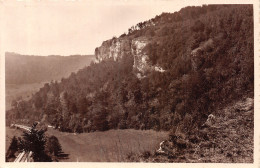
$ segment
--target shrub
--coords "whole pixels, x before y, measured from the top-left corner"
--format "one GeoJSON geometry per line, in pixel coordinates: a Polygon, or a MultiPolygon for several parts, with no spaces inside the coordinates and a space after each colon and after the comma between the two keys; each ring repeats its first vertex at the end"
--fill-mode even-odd
{"type": "Polygon", "coordinates": [[[50,154],[51,155],[58,156],[62,151],[62,149],[57,137],[53,136],[52,136],[48,138],[47,139],[46,146],[45,148],[46,152],[50,154]]]}

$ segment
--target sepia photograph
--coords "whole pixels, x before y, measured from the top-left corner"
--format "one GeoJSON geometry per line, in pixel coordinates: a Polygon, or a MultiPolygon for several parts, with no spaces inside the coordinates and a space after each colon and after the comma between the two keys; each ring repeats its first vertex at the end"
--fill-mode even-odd
{"type": "Polygon", "coordinates": [[[232,163],[251,164],[255,163],[254,134],[254,119],[255,81],[254,68],[255,34],[254,11],[257,7],[253,3],[243,4],[219,4],[162,0],[146,1],[117,0],[101,1],[50,1],[30,0],[18,1],[1,1],[4,17],[3,25],[4,59],[4,97],[5,101],[4,139],[5,162],[45,162],[152,163],[232,163]]]}

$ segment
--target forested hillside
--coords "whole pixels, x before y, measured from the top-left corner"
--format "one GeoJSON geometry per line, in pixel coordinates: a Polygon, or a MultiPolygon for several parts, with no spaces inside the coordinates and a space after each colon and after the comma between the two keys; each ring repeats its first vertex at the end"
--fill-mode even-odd
{"type": "Polygon", "coordinates": [[[208,115],[242,96],[253,97],[254,89],[254,58],[253,5],[210,5],[199,7],[186,7],[175,13],[164,13],[150,20],[139,23],[129,29],[128,33],[104,42],[95,52],[96,56],[96,63],[82,69],[59,82],[46,83],[29,101],[20,101],[13,103],[13,108],[7,112],[7,123],[18,121],[28,122],[41,121],[53,125],[61,131],[78,132],[104,131],[110,129],[124,129],[128,128],[141,129],[170,130],[173,134],[177,132],[190,136],[196,132],[207,119],[208,115]]]}
{"type": "Polygon", "coordinates": [[[45,82],[53,80],[59,80],[63,77],[68,77],[71,72],[75,72],[79,69],[89,65],[93,60],[93,56],[89,55],[90,56],[73,55],[75,56],[34,56],[22,55],[14,53],[7,52],[5,56],[5,72],[6,84],[25,84],[45,82]]]}

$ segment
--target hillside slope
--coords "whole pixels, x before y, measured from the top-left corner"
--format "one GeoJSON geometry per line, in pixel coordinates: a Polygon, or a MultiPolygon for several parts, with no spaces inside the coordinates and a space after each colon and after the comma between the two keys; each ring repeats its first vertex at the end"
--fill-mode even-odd
{"type": "Polygon", "coordinates": [[[33,83],[48,82],[52,80],[59,80],[63,77],[67,77],[72,73],[70,72],[75,72],[80,69],[86,66],[90,65],[91,61],[93,61],[93,56],[90,55],[86,56],[77,55],[73,56],[30,56],[7,52],[5,56],[5,62],[6,84],[28,84],[33,83]]]}
{"type": "Polygon", "coordinates": [[[12,101],[14,101],[22,98],[22,99],[26,100],[30,99],[32,94],[38,91],[42,87],[44,86],[44,83],[54,80],[60,81],[61,79],[69,76],[73,72],[75,72],[82,68],[89,65],[94,60],[94,56],[90,55],[84,56],[79,55],[69,56],[32,56],[22,55],[14,53],[10,53],[6,52],[5,59],[6,97],[6,108],[8,111],[11,107],[12,101]]]}
{"type": "Polygon", "coordinates": [[[202,129],[198,130],[194,136],[187,141],[185,141],[188,147],[186,148],[181,148],[179,143],[173,143],[170,137],[166,142],[166,146],[163,153],[158,153],[156,150],[152,152],[146,153],[141,154],[143,155],[131,155],[128,157],[128,161],[135,162],[194,162],[212,162],[216,163],[220,162],[231,163],[253,163],[254,147],[254,132],[252,128],[254,127],[254,99],[248,98],[244,98],[237,101],[235,101],[229,104],[228,106],[213,113],[216,117],[215,122],[211,125],[202,129]]]}

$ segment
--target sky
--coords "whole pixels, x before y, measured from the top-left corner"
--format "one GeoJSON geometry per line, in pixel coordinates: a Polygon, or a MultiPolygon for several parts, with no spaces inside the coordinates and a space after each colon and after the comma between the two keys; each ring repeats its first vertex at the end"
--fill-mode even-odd
{"type": "Polygon", "coordinates": [[[125,32],[133,25],[152,18],[164,12],[175,12],[186,6],[195,5],[183,0],[148,0],[144,1],[126,0],[55,0],[10,0],[6,1],[0,0],[2,19],[2,39],[3,47],[5,52],[12,52],[29,55],[67,55],[82,54],[80,55],[94,54],[95,48],[101,45],[103,41],[110,39],[114,36],[118,37],[125,32]]]}

